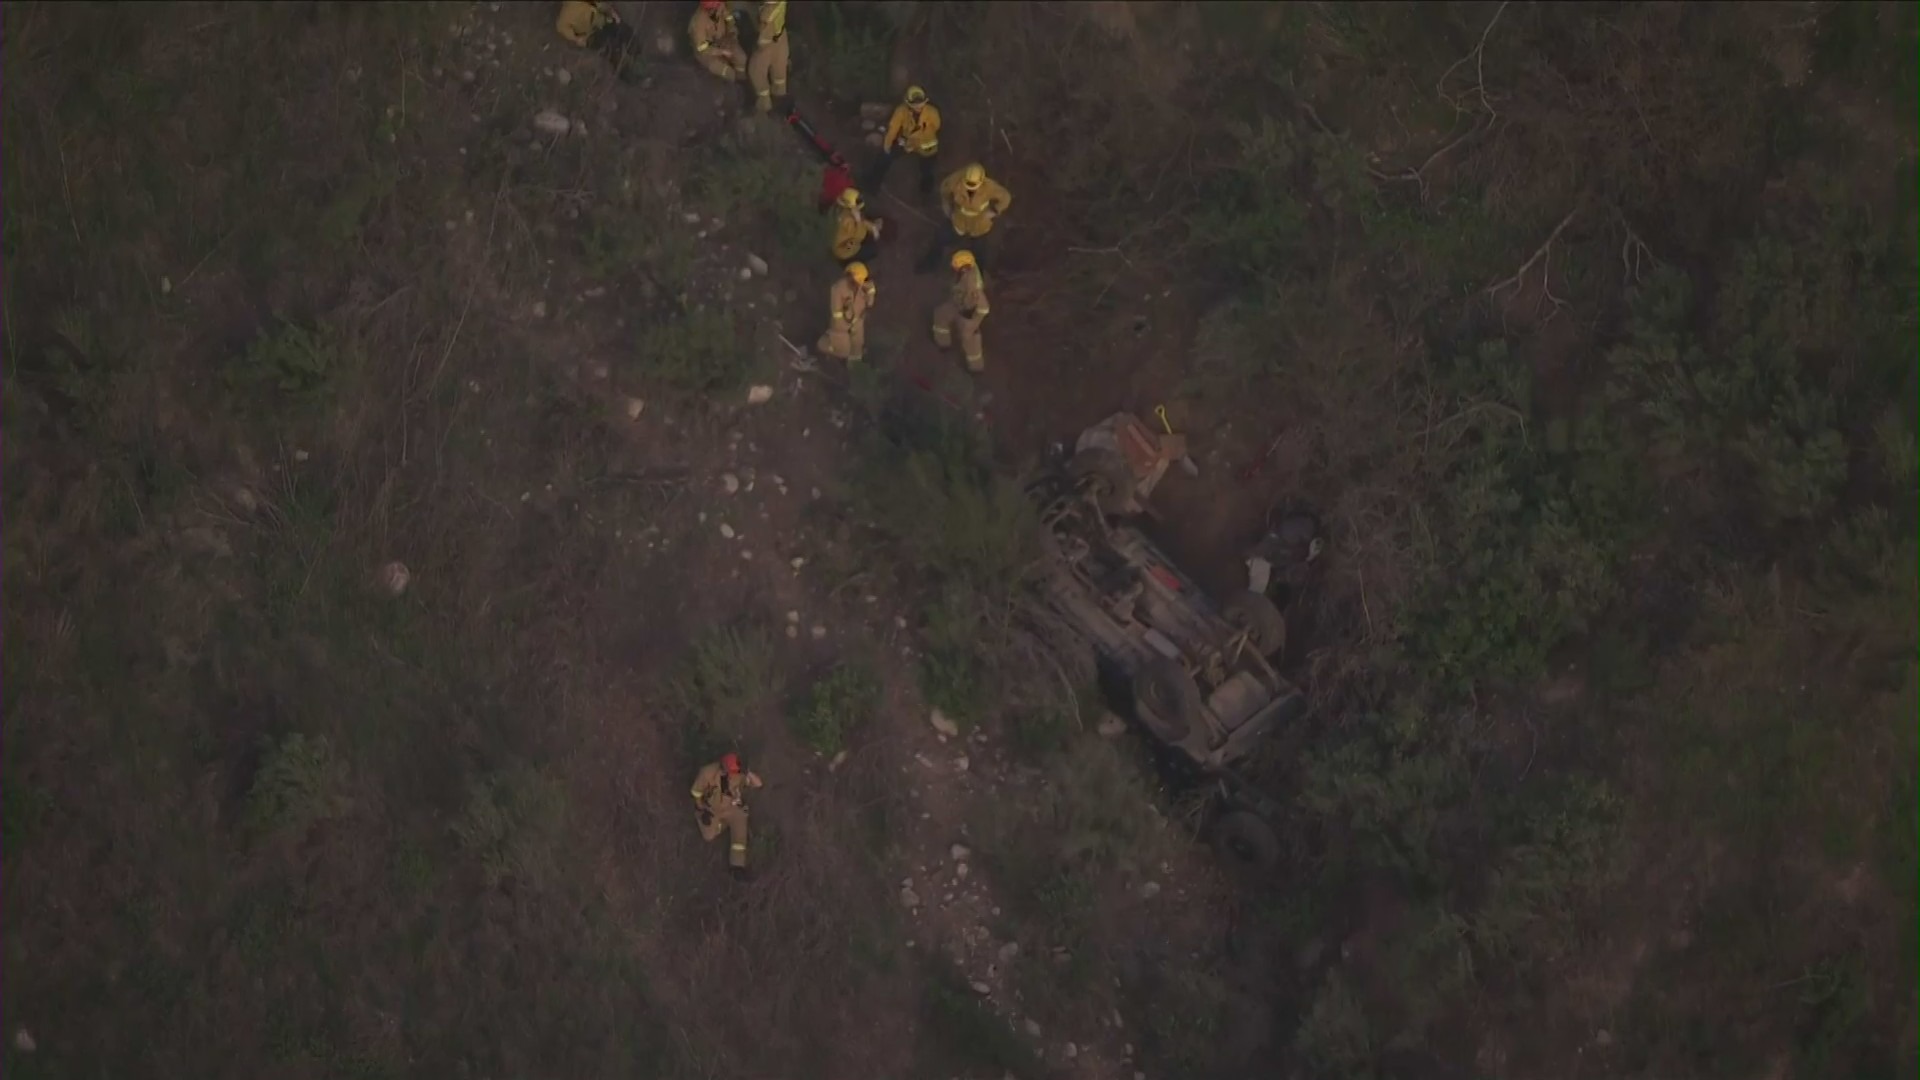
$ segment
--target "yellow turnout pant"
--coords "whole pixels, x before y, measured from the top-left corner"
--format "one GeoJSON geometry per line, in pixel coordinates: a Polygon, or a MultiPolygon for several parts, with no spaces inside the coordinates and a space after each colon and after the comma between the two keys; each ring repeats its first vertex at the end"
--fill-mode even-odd
{"type": "Polygon", "coordinates": [[[789,69],[789,46],[787,36],[784,34],[776,41],[759,45],[753,52],[748,65],[748,74],[756,95],[756,109],[762,112],[771,112],[772,97],[786,95],[789,69]]]}
{"type": "Polygon", "coordinates": [[[711,818],[701,818],[700,832],[703,840],[711,842],[724,831],[729,834],[729,865],[738,868],[747,867],[748,813],[743,807],[729,805],[712,808],[711,818]]]}
{"type": "Polygon", "coordinates": [[[965,317],[952,300],[940,304],[933,316],[932,334],[936,345],[943,349],[951,347],[953,336],[957,332],[968,370],[979,371],[984,369],[983,345],[979,330],[985,315],[965,317]]]}
{"type": "Polygon", "coordinates": [[[864,317],[849,324],[835,324],[825,331],[816,344],[816,350],[847,362],[858,362],[864,359],[864,317]]]}

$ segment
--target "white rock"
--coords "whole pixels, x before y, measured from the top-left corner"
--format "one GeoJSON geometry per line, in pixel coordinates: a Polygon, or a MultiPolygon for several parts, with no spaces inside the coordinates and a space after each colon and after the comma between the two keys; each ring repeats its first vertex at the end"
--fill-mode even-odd
{"type": "Polygon", "coordinates": [[[909,909],[915,909],[920,906],[921,900],[917,893],[909,886],[903,886],[899,893],[900,902],[909,909]]]}
{"type": "Polygon", "coordinates": [[[539,111],[533,118],[533,126],[543,134],[556,137],[566,135],[572,126],[571,121],[563,114],[551,109],[539,111]]]}
{"type": "Polygon", "coordinates": [[[730,540],[735,538],[736,534],[735,530],[728,524],[722,523],[719,527],[719,531],[722,537],[730,540]]]}
{"type": "Polygon", "coordinates": [[[814,625],[810,630],[810,635],[813,640],[822,640],[826,637],[828,632],[826,627],[822,625],[814,625]]]}
{"type": "Polygon", "coordinates": [[[805,566],[806,562],[805,557],[795,557],[790,560],[790,565],[793,569],[798,570],[805,566]]]}
{"type": "Polygon", "coordinates": [[[1019,954],[1021,948],[1017,942],[1007,942],[999,947],[997,954],[1000,963],[1005,964],[1011,963],[1019,954]]]}
{"type": "Polygon", "coordinates": [[[532,316],[537,319],[544,318],[548,315],[548,309],[545,301],[537,301],[532,305],[531,312],[532,316]]]}
{"type": "Polygon", "coordinates": [[[593,365],[591,371],[594,378],[601,380],[605,380],[609,378],[611,373],[610,365],[604,362],[600,362],[593,365]]]}
{"type": "Polygon", "coordinates": [[[800,618],[800,613],[796,610],[789,610],[786,614],[786,619],[789,624],[797,624],[800,618]]]}
{"type": "Polygon", "coordinates": [[[1120,717],[1109,712],[1099,720],[1096,730],[1101,737],[1114,738],[1126,733],[1126,722],[1120,717]]]}
{"type": "Polygon", "coordinates": [[[672,34],[663,33],[656,36],[654,45],[657,53],[662,56],[671,56],[675,49],[675,40],[672,34]]]}
{"type": "Polygon", "coordinates": [[[645,409],[645,400],[635,397],[626,398],[625,410],[630,420],[638,421],[645,409]]]}
{"type": "Polygon", "coordinates": [[[37,1047],[37,1043],[27,1029],[23,1026],[16,1029],[13,1040],[15,1047],[25,1053],[32,1053],[37,1047]]]}
{"type": "Polygon", "coordinates": [[[955,869],[955,875],[957,879],[964,880],[970,875],[970,865],[965,863],[959,863],[955,869]]]}
{"type": "Polygon", "coordinates": [[[1161,887],[1157,882],[1149,881],[1142,885],[1139,891],[1140,896],[1144,900],[1152,900],[1160,893],[1161,887]]]}
{"type": "Polygon", "coordinates": [[[738,278],[742,281],[752,280],[753,272],[750,266],[742,266],[738,272],[738,278]]]}
{"type": "Polygon", "coordinates": [[[1078,1054],[1078,1047],[1073,1042],[1067,1042],[1061,1047],[1063,1056],[1070,1060],[1077,1058],[1078,1054]]]}
{"type": "Polygon", "coordinates": [[[738,492],[740,488],[740,482],[737,476],[731,473],[722,474],[721,483],[726,494],[732,495],[738,492]]]}
{"type": "Polygon", "coordinates": [[[565,86],[571,83],[573,77],[570,71],[563,67],[555,70],[554,75],[555,79],[560,85],[565,86]]]}
{"type": "Polygon", "coordinates": [[[750,387],[746,401],[751,405],[763,404],[770,400],[774,392],[772,387],[764,384],[758,384],[750,387]]]}
{"type": "Polygon", "coordinates": [[[689,211],[682,214],[683,221],[689,224],[698,224],[702,219],[700,213],[689,211]]]}
{"type": "Polygon", "coordinates": [[[403,562],[395,560],[385,564],[380,573],[380,581],[383,587],[390,595],[397,596],[402,595],[410,585],[410,572],[403,562]]]}
{"type": "Polygon", "coordinates": [[[970,768],[970,760],[967,756],[963,755],[956,758],[953,764],[954,769],[959,772],[967,772],[970,768]]]}
{"type": "Polygon", "coordinates": [[[843,749],[835,754],[831,760],[828,767],[830,772],[835,771],[844,764],[848,757],[848,751],[843,749]]]}
{"type": "Polygon", "coordinates": [[[956,843],[950,847],[950,855],[953,861],[960,862],[964,861],[970,857],[972,850],[965,845],[956,843]]]}
{"type": "Polygon", "coordinates": [[[748,253],[747,258],[748,267],[755,276],[765,276],[770,272],[768,263],[756,254],[748,253]]]}
{"type": "Polygon", "coordinates": [[[987,983],[980,981],[974,981],[969,984],[972,991],[978,995],[985,996],[991,994],[991,988],[987,983]]]}
{"type": "Polygon", "coordinates": [[[1024,1029],[1030,1037],[1039,1038],[1042,1034],[1043,1030],[1040,1024],[1032,1019],[1029,1019],[1024,1022],[1024,1029]]]}
{"type": "Polygon", "coordinates": [[[957,737],[959,733],[958,725],[944,714],[940,709],[936,708],[931,711],[929,722],[936,732],[947,737],[957,737]]]}

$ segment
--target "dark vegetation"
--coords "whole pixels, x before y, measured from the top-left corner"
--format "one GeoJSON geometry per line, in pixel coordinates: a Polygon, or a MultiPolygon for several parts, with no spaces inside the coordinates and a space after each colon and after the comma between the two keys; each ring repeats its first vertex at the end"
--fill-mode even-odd
{"type": "MultiPolygon", "coordinates": [[[[1088,680],[1023,596],[1035,562],[1030,511],[976,428],[859,382],[850,405],[861,437],[833,506],[848,579],[919,604],[911,691],[965,727],[991,727],[1048,786],[972,821],[1035,999],[1085,1009],[1115,984],[1150,1075],[1912,1077],[1916,1071],[1916,634],[1915,9],[1902,4],[820,4],[796,7],[800,77],[845,101],[882,92],[895,43],[947,108],[954,148],[979,153],[1023,201],[997,283],[1047,297],[993,327],[1116,357],[1127,345],[1085,330],[1144,288],[1180,287],[1201,314],[1161,376],[1221,431],[1284,432],[1301,453],[1275,482],[1320,506],[1332,534],[1325,574],[1301,601],[1312,728],[1259,770],[1287,807],[1285,873],[1235,892],[1222,956],[1175,954],[1116,897],[1171,859],[1188,805],[1148,802],[1134,755],[1082,730],[1098,711],[1088,680]]],[[[650,159],[599,137],[543,152],[515,132],[545,94],[470,57],[465,5],[10,5],[6,13],[4,834],[8,1029],[31,1025],[39,1050],[8,1049],[9,1074],[823,1076],[1045,1072],[1041,1059],[943,964],[906,957],[889,888],[904,818],[888,670],[859,647],[829,665],[802,663],[750,602],[682,614],[662,586],[701,552],[670,482],[595,488],[624,465],[617,430],[578,378],[600,344],[508,317],[564,263],[633,297],[609,354],[621,389],[727,403],[769,363],[695,285],[701,247],[674,225],[679,193],[707,213],[757,214],[770,254],[815,255],[809,170],[744,139],[650,159]],[[754,825],[766,860],[752,893],[731,892],[686,823],[684,775],[726,747],[791,764],[848,756],[754,825]],[[415,584],[396,600],[374,570],[403,551],[415,584]],[[860,1035],[898,1014],[909,1045],[860,1035]]]]}

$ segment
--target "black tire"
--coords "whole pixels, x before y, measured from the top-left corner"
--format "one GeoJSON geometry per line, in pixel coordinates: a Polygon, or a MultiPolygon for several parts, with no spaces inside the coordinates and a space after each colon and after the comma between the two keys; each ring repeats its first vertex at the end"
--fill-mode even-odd
{"type": "Polygon", "coordinates": [[[1222,617],[1235,629],[1248,631],[1250,640],[1258,652],[1268,657],[1277,657],[1284,652],[1287,637],[1285,620],[1276,606],[1264,596],[1248,591],[1243,591],[1230,596],[1222,605],[1222,617]]]}
{"type": "Polygon", "coordinates": [[[1272,827],[1259,815],[1248,811],[1232,811],[1217,819],[1210,830],[1212,844],[1221,858],[1235,868],[1245,872],[1265,872],[1278,865],[1282,852],[1280,839],[1272,827]]]}
{"type": "Polygon", "coordinates": [[[1201,719],[1203,701],[1199,688],[1190,675],[1173,659],[1157,657],[1135,671],[1132,684],[1135,707],[1140,720],[1155,736],[1167,743],[1180,743],[1201,719]]]}
{"type": "Polygon", "coordinates": [[[1124,456],[1116,451],[1099,448],[1090,448],[1076,453],[1069,464],[1068,471],[1078,485],[1082,486],[1092,494],[1102,512],[1109,515],[1125,514],[1132,500],[1133,476],[1124,456]]]}

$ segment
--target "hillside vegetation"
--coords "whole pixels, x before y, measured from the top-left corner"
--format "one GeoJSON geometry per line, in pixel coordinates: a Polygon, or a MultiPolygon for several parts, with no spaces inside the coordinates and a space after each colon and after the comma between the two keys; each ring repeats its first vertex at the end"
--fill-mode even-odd
{"type": "Polygon", "coordinates": [[[562,50],[545,5],[9,4],[4,45],[4,759],[0,762],[9,1076],[900,1076],[1910,1078],[1920,1072],[1920,769],[1917,32],[1912,4],[814,3],[792,6],[801,103],[837,124],[911,76],[946,109],[950,165],[975,155],[1014,191],[988,329],[990,403],[954,377],[925,394],[903,380],[925,316],[891,308],[872,332],[873,370],[802,381],[770,328],[809,341],[825,290],[810,163],[794,142],[709,123],[716,88],[654,36],[681,37],[686,5],[621,5],[640,32],[642,85],[619,87],[597,57],[562,50]],[[1254,774],[1283,807],[1284,866],[1268,880],[1226,880],[1190,839],[1192,799],[1163,790],[1130,745],[1093,734],[1099,697],[1029,604],[1034,522],[1011,479],[1043,443],[1109,411],[1171,401],[1209,463],[1156,528],[1211,582],[1281,500],[1314,506],[1329,537],[1320,576],[1294,603],[1288,669],[1314,699],[1312,719],[1265,750],[1254,774]],[[773,781],[754,814],[757,878],[742,888],[692,832],[684,780],[726,748],[744,748],[773,781]],[[528,118],[555,106],[580,119],[576,135],[536,136],[528,118]],[[1024,419],[990,437],[967,417],[983,405],[1024,419]],[[749,249],[775,263],[769,283],[739,265],[749,249]],[[740,404],[762,382],[781,395],[758,413],[740,404]]]}

